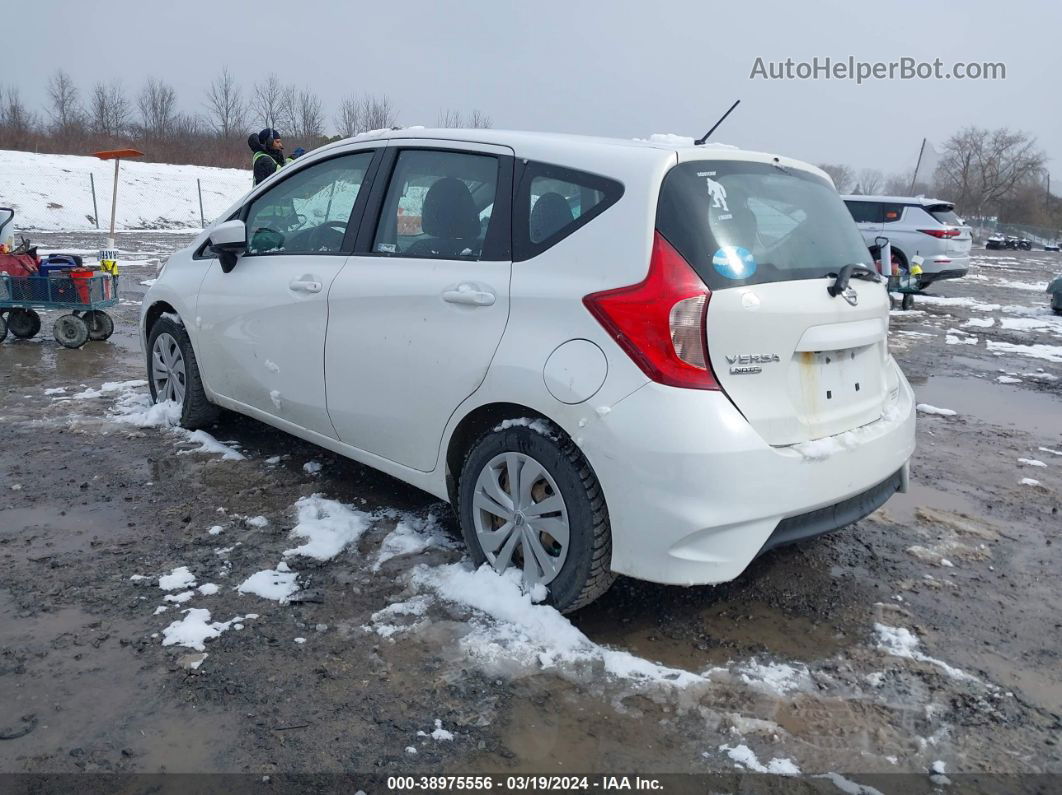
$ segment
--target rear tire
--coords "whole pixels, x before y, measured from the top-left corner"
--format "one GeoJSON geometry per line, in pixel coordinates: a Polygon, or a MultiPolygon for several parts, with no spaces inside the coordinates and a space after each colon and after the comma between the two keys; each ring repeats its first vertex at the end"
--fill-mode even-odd
{"type": "Polygon", "coordinates": [[[215,423],[219,415],[219,409],[208,400],[203,386],[193,348],[183,325],[167,317],[160,317],[151,328],[148,339],[147,362],[149,389],[154,402],[173,400],[181,405],[180,426],[189,429],[198,429],[215,423]]]}
{"type": "Polygon", "coordinates": [[[22,339],[29,339],[37,335],[41,328],[41,317],[32,309],[12,309],[8,315],[7,321],[8,329],[13,336],[22,339]]]}
{"type": "Polygon", "coordinates": [[[0,342],[7,338],[8,331],[7,323],[4,318],[3,314],[0,314],[0,342]]]}
{"type": "Polygon", "coordinates": [[[89,330],[84,320],[74,314],[67,314],[59,317],[53,325],[53,336],[58,343],[67,348],[76,349],[81,347],[89,340],[89,330]]]}
{"type": "Polygon", "coordinates": [[[598,479],[577,446],[554,426],[541,419],[542,432],[523,425],[487,432],[470,448],[459,477],[457,507],[464,540],[476,566],[489,562],[499,572],[511,566],[522,566],[525,588],[540,583],[549,591],[546,601],[562,612],[574,612],[606,592],[616,577],[611,571],[611,531],[607,508],[598,479]],[[486,494],[497,495],[491,511],[483,508],[486,494]],[[548,501],[554,509],[538,514],[534,506],[548,501]],[[516,505],[501,503],[512,491],[517,495],[516,505]],[[554,569],[547,573],[540,561],[554,569]],[[562,540],[566,525],[567,539],[562,540]]]}
{"type": "Polygon", "coordinates": [[[113,319],[105,312],[101,310],[90,310],[83,313],[82,318],[88,327],[89,333],[89,338],[94,341],[103,341],[109,338],[113,334],[114,328],[113,319]]]}

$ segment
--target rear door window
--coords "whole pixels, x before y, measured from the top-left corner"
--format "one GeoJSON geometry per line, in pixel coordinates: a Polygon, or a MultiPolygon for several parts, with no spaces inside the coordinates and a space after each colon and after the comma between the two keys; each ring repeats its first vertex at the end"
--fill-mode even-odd
{"type": "Polygon", "coordinates": [[[399,153],[381,211],[372,248],[373,253],[398,257],[478,260],[484,257],[484,247],[492,228],[493,211],[498,184],[499,158],[493,155],[456,151],[407,149],[399,153]]]}
{"type": "Polygon", "coordinates": [[[615,203],[623,194],[623,185],[615,180],[590,173],[533,161],[527,164],[517,190],[514,211],[514,260],[525,260],[535,256],[550,248],[598,216],[615,203]]]}
{"type": "Polygon", "coordinates": [[[777,281],[822,278],[848,264],[866,264],[870,258],[865,243],[844,202],[829,181],[804,170],[782,168],[771,164],[740,161],[693,161],[674,166],[663,179],[657,211],[657,229],[713,289],[777,281]]]}
{"type": "Polygon", "coordinates": [[[872,202],[849,200],[846,204],[854,220],[858,223],[874,223],[878,224],[882,223],[883,217],[883,209],[881,204],[877,202],[872,202]]]}

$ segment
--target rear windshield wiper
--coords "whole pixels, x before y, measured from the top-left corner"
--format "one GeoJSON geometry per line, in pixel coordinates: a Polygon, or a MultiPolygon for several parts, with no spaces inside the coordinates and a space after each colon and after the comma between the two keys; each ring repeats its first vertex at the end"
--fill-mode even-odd
{"type": "Polygon", "coordinates": [[[835,277],[835,283],[827,288],[830,295],[835,297],[843,293],[848,287],[851,278],[857,278],[880,283],[881,277],[877,272],[859,264],[847,264],[842,267],[839,274],[828,273],[827,277],[835,277]]]}

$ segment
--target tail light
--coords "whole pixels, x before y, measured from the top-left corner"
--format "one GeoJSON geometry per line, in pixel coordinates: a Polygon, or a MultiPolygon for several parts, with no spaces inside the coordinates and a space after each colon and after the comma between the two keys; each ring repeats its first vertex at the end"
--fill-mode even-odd
{"type": "Polygon", "coordinates": [[[658,383],[678,387],[711,390],[721,389],[711,369],[706,337],[706,316],[711,293],[687,262],[659,233],[655,231],[649,270],[645,279],[637,284],[591,294],[582,299],[587,308],[645,374],[658,383]]]}
{"type": "Polygon", "coordinates": [[[941,228],[939,229],[918,229],[919,232],[938,238],[952,238],[957,237],[961,234],[961,230],[954,228],[941,228]]]}

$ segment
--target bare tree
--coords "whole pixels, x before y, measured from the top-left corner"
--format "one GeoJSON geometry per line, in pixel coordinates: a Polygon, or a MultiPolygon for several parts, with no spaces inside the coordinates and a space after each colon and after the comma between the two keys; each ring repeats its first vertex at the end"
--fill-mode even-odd
{"type": "Polygon", "coordinates": [[[238,131],[242,131],[245,119],[246,107],[241,90],[227,66],[211,84],[207,92],[206,106],[210,123],[216,134],[227,139],[238,131]]]}
{"type": "Polygon", "coordinates": [[[492,127],[492,118],[478,109],[473,109],[467,119],[467,127],[474,129],[488,129],[492,127]]]}
{"type": "Polygon", "coordinates": [[[397,111],[392,104],[390,99],[385,95],[367,95],[362,99],[361,108],[361,123],[364,131],[382,129],[388,129],[394,126],[397,120],[397,111]]]}
{"type": "Polygon", "coordinates": [[[439,111],[437,118],[437,127],[442,128],[461,128],[462,124],[461,115],[459,111],[447,108],[439,111]]]}
{"type": "Polygon", "coordinates": [[[490,128],[492,124],[490,117],[475,108],[465,116],[459,111],[448,108],[440,111],[437,117],[437,126],[443,128],[467,128],[471,129],[482,128],[490,128]]]}
{"type": "Polygon", "coordinates": [[[300,131],[300,137],[306,140],[321,138],[324,132],[324,117],[321,100],[315,93],[308,89],[304,89],[298,94],[297,115],[297,125],[300,131]]]}
{"type": "Polygon", "coordinates": [[[858,192],[867,195],[880,195],[881,189],[884,183],[884,175],[880,170],[869,168],[860,170],[857,181],[858,192]]]}
{"type": "Polygon", "coordinates": [[[149,77],[137,100],[143,130],[145,135],[150,138],[161,139],[168,137],[175,127],[176,113],[176,96],[174,88],[153,77],[149,77]]]}
{"type": "Polygon", "coordinates": [[[116,80],[109,85],[100,82],[96,83],[90,96],[89,113],[92,128],[94,132],[113,138],[119,136],[127,124],[131,109],[120,82],[116,80]]]}
{"type": "Polygon", "coordinates": [[[1023,132],[1002,128],[995,130],[973,127],[969,127],[952,136],[944,146],[944,153],[936,172],[937,185],[953,199],[963,212],[983,219],[987,211],[997,209],[1001,203],[1014,195],[1018,187],[1043,170],[1046,160],[1046,154],[1036,146],[1036,139],[1023,132]]]}
{"type": "Polygon", "coordinates": [[[0,130],[3,134],[4,145],[18,148],[28,146],[35,131],[39,125],[39,121],[35,114],[28,110],[22,100],[18,88],[13,85],[4,90],[0,86],[0,130]]]}
{"type": "Polygon", "coordinates": [[[281,88],[276,123],[269,127],[278,127],[285,138],[302,138],[302,131],[299,125],[298,102],[298,93],[294,85],[288,85],[281,88]]]}
{"type": "Polygon", "coordinates": [[[848,193],[853,184],[854,172],[850,167],[842,164],[819,164],[819,168],[826,172],[832,179],[838,192],[843,194],[848,193]]]}
{"type": "Polygon", "coordinates": [[[80,102],[78,90],[69,74],[60,68],[52,74],[48,82],[49,110],[52,120],[54,130],[61,135],[77,131],[83,126],[84,115],[80,102]]]}
{"type": "Polygon", "coordinates": [[[277,128],[282,107],[282,96],[284,89],[275,73],[270,73],[264,82],[254,85],[254,94],[250,104],[254,120],[269,128],[277,128]]]}
{"type": "Polygon", "coordinates": [[[361,103],[359,98],[352,94],[341,101],[339,110],[335,118],[335,122],[341,137],[351,137],[362,130],[361,119],[361,103]]]}

